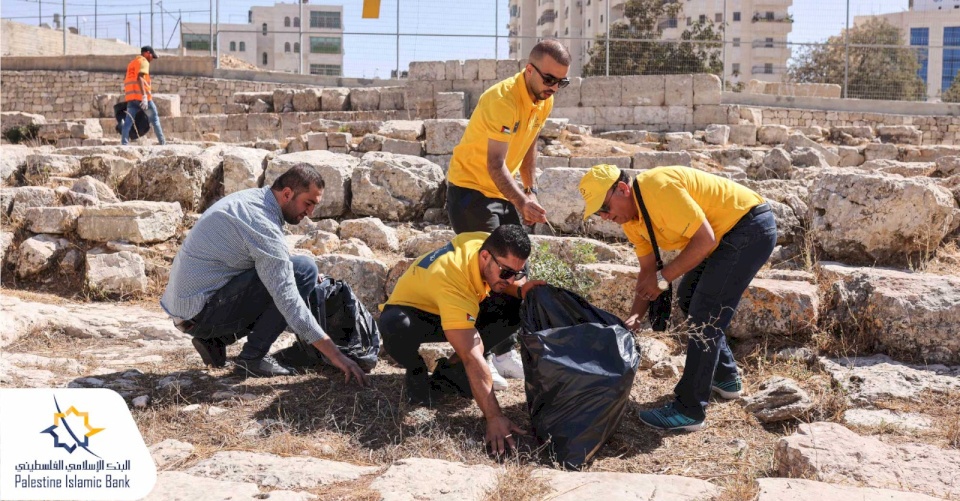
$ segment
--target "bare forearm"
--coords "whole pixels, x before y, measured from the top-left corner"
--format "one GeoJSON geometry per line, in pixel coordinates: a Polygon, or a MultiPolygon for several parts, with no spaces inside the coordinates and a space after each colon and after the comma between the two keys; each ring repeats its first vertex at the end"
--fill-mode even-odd
{"type": "Polygon", "coordinates": [[[465,368],[474,398],[478,406],[486,419],[502,416],[502,412],[497,401],[493,391],[492,378],[487,365],[482,357],[482,353],[479,355],[472,353],[464,361],[465,368]]]}
{"type": "Polygon", "coordinates": [[[519,206],[525,201],[526,197],[519,188],[511,175],[505,165],[502,163],[498,166],[488,165],[488,171],[494,183],[502,194],[513,204],[519,206]]]}
{"type": "Polygon", "coordinates": [[[523,186],[528,187],[534,187],[536,168],[536,159],[537,155],[536,146],[536,139],[528,150],[522,162],[520,172],[523,186]]]}

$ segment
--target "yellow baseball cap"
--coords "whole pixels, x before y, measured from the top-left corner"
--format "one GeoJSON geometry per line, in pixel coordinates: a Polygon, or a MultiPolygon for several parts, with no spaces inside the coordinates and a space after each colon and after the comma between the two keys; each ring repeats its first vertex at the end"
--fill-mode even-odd
{"type": "Polygon", "coordinates": [[[617,180],[619,179],[621,172],[619,168],[613,165],[605,164],[592,166],[582,178],[579,184],[579,191],[585,203],[584,220],[598,211],[603,204],[607,193],[617,180]]]}

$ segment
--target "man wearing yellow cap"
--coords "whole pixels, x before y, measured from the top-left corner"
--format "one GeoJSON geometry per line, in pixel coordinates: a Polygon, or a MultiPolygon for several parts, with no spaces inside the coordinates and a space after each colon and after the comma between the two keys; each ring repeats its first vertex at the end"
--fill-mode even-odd
{"type": "Polygon", "coordinates": [[[772,253],[777,237],[776,224],[769,205],[758,194],[730,180],[687,167],[676,166],[660,167],[641,172],[634,183],[614,165],[596,165],[581,178],[579,189],[585,203],[584,219],[594,214],[620,225],[635,248],[640,265],[632,309],[625,323],[633,330],[639,326],[651,302],[669,287],[669,283],[681,277],[676,299],[691,328],[684,372],[674,391],[676,400],[662,408],[639,412],[641,421],[658,429],[694,431],[704,426],[706,406],[712,389],[724,398],[739,398],[742,385],[734,358],[726,342],[724,333],[747,286],[772,253]],[[640,195],[650,217],[656,242],[661,250],[682,250],[675,259],[659,272],[634,185],[639,185],[640,195]]]}

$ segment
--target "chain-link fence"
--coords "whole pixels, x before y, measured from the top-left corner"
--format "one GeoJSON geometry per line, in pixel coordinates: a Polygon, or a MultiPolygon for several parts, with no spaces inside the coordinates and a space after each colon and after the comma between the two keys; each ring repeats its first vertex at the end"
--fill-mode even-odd
{"type": "Polygon", "coordinates": [[[960,62],[960,2],[947,0],[848,0],[842,3],[817,0],[482,0],[473,3],[451,0],[382,0],[378,19],[361,19],[362,0],[347,0],[341,5],[255,1],[249,3],[179,0],[121,3],[117,0],[71,2],[4,0],[4,17],[26,23],[53,23],[103,38],[115,38],[135,46],[147,44],[188,55],[218,54],[220,67],[254,69],[357,78],[402,78],[411,61],[524,58],[537,41],[546,37],[558,38],[571,49],[571,76],[649,74],[716,73],[727,90],[812,96],[902,100],[960,100],[960,86],[952,88],[960,62]]]}

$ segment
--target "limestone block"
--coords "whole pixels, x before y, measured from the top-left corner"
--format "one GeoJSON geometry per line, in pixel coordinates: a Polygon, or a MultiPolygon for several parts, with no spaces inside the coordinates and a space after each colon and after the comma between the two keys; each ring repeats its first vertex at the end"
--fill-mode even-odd
{"type": "Polygon", "coordinates": [[[727,124],[727,111],[726,107],[715,105],[696,105],[693,109],[693,123],[696,128],[703,128],[712,124],[718,124],[722,125],[727,124]]]}
{"type": "Polygon", "coordinates": [[[26,278],[34,276],[50,268],[58,257],[70,246],[69,240],[50,235],[41,234],[25,239],[18,248],[17,273],[18,278],[26,278]]]}
{"type": "Polygon", "coordinates": [[[321,92],[321,111],[345,111],[349,109],[350,103],[350,91],[348,88],[337,87],[333,88],[323,88],[321,92]]]}
{"type": "Polygon", "coordinates": [[[759,391],[746,397],[742,401],[745,410],[753,414],[763,423],[768,423],[802,418],[813,408],[814,402],[806,391],[802,389],[794,379],[776,376],[768,379],[759,385],[759,391]]]}
{"type": "Polygon", "coordinates": [[[756,108],[740,107],[740,119],[747,121],[746,125],[751,125],[757,127],[762,126],[762,112],[760,109],[756,108]]]}
{"type": "Polygon", "coordinates": [[[721,80],[717,75],[709,74],[695,74],[693,77],[693,105],[719,105],[721,101],[721,80]]]}
{"type": "MultiPolygon", "coordinates": [[[[352,198],[351,209],[355,214],[372,216],[391,221],[419,220],[427,208],[442,207],[445,193],[444,172],[439,166],[423,158],[411,156],[377,152],[365,154],[353,173],[351,183],[352,198]]],[[[341,225],[341,237],[344,229],[341,225]]]]}
{"type": "Polygon", "coordinates": [[[307,134],[307,144],[309,150],[326,150],[328,147],[327,137],[327,133],[320,132],[318,133],[311,133],[307,134]]]}
{"type": "Polygon", "coordinates": [[[380,99],[381,89],[378,87],[367,87],[365,88],[355,88],[350,91],[350,104],[352,109],[356,111],[370,111],[380,109],[380,99]]]}
{"type": "Polygon", "coordinates": [[[789,133],[789,128],[782,125],[764,125],[759,128],[757,132],[757,140],[762,144],[773,145],[786,143],[789,133]]]}
{"type": "Polygon", "coordinates": [[[114,204],[105,204],[85,208],[78,220],[77,232],[80,237],[86,240],[102,242],[122,240],[134,243],[152,243],[166,241],[174,236],[183,216],[179,203],[140,201],[128,201],[114,204]]]}
{"type": "Polygon", "coordinates": [[[897,174],[906,177],[930,177],[937,169],[937,164],[933,162],[902,162],[894,160],[871,160],[863,163],[859,166],[860,169],[885,173],[888,174],[897,174]]]}
{"type": "Polygon", "coordinates": [[[493,59],[477,59],[478,69],[478,79],[484,81],[497,79],[497,61],[493,59]]]}
{"type": "Polygon", "coordinates": [[[263,174],[267,158],[271,156],[270,152],[260,149],[241,147],[233,147],[223,152],[223,184],[224,196],[241,190],[258,187],[258,183],[263,174]]]}
{"type": "Polygon", "coordinates": [[[277,114],[269,113],[252,113],[247,115],[247,130],[254,136],[265,135],[276,132],[280,130],[280,118],[277,114]]]}
{"type": "Polygon", "coordinates": [[[429,81],[442,80],[446,79],[446,63],[442,61],[411,61],[409,65],[409,78],[412,80],[425,80],[429,81]]]}
{"type": "Polygon", "coordinates": [[[634,108],[634,114],[633,123],[640,125],[653,126],[665,126],[668,122],[668,108],[664,106],[638,106],[634,108]]]}
{"type": "Polygon", "coordinates": [[[379,110],[405,110],[405,105],[404,97],[405,93],[403,87],[384,87],[380,89],[379,110]]]}
{"type": "Polygon", "coordinates": [[[427,154],[434,155],[439,155],[452,154],[454,147],[458,144],[464,133],[469,121],[465,119],[457,120],[424,120],[424,124],[426,140],[425,145],[427,154]]]}
{"type": "Polygon", "coordinates": [[[147,291],[148,281],[146,276],[144,259],[139,255],[128,250],[110,254],[87,254],[86,275],[86,281],[89,289],[105,294],[141,294],[147,291]]]}
{"type": "Polygon", "coordinates": [[[358,298],[370,312],[378,312],[378,305],[386,301],[385,285],[388,269],[385,264],[374,259],[338,254],[331,254],[315,257],[318,268],[330,276],[336,277],[351,285],[358,298]]]}
{"type": "Polygon", "coordinates": [[[18,187],[5,190],[3,196],[4,201],[3,208],[4,212],[9,214],[10,221],[16,224],[21,223],[28,208],[35,207],[47,207],[60,205],[58,199],[56,192],[51,188],[47,187],[18,187]]]}
{"type": "Polygon", "coordinates": [[[557,167],[569,167],[570,158],[566,157],[555,157],[539,155],[537,157],[537,168],[541,170],[557,167]]]}
{"type": "Polygon", "coordinates": [[[568,124],[570,120],[563,118],[548,118],[540,132],[540,138],[555,139],[559,138],[562,132],[568,124]]]}
{"type": "Polygon", "coordinates": [[[580,124],[594,124],[596,120],[596,108],[592,107],[573,107],[569,108],[554,108],[551,116],[555,118],[565,118],[569,119],[571,123],[580,124]]]}
{"type": "Polygon", "coordinates": [[[584,80],[580,77],[570,77],[570,83],[567,87],[558,90],[556,94],[553,95],[554,103],[554,108],[575,108],[580,105],[582,82],[584,80]]]}
{"type": "Polygon", "coordinates": [[[581,264],[576,266],[577,271],[585,274],[598,285],[588,291],[587,300],[594,305],[616,315],[621,318],[627,318],[631,309],[634,292],[633,287],[636,283],[636,277],[640,270],[638,266],[632,266],[610,263],[597,263],[593,264],[581,264]]]}
{"type": "Polygon", "coordinates": [[[497,473],[494,468],[484,465],[466,465],[437,459],[417,458],[398,460],[383,474],[370,484],[370,489],[379,492],[381,501],[457,499],[470,500],[483,498],[485,493],[497,486],[497,473]]]}
{"type": "Polygon", "coordinates": [[[328,148],[349,148],[352,144],[352,134],[343,132],[336,132],[332,133],[327,133],[327,140],[328,148]]]}
{"type": "Polygon", "coordinates": [[[23,177],[25,182],[30,185],[41,185],[46,184],[51,177],[70,177],[75,176],[80,167],[80,163],[77,157],[70,155],[64,155],[41,153],[35,153],[27,156],[23,172],[23,177]]]}
{"type": "Polygon", "coordinates": [[[383,141],[382,151],[388,153],[392,153],[405,155],[422,156],[424,155],[424,149],[423,142],[419,141],[410,141],[388,138],[383,141]]]}
{"type": "Polygon", "coordinates": [[[181,117],[181,96],[177,94],[153,94],[153,100],[157,108],[160,117],[181,117]]]}
{"type": "Polygon", "coordinates": [[[479,65],[478,60],[474,59],[470,59],[462,62],[461,68],[460,79],[467,80],[471,80],[476,81],[479,77],[479,65]]]}
{"type": "Polygon", "coordinates": [[[728,142],[730,134],[730,127],[726,125],[720,125],[715,124],[707,126],[704,137],[704,141],[709,144],[724,145],[728,142]]]}
{"type": "Polygon", "coordinates": [[[349,184],[351,175],[359,162],[357,158],[347,155],[324,150],[311,151],[313,150],[279,155],[269,160],[264,175],[264,185],[271,185],[275,179],[295,165],[304,164],[310,165],[321,175],[325,183],[324,193],[320,203],[315,208],[311,216],[315,218],[338,217],[343,215],[350,203],[349,196],[350,191],[349,184]]]}
{"type": "Polygon", "coordinates": [[[685,151],[676,151],[672,152],[666,151],[656,151],[652,152],[638,152],[633,154],[632,159],[632,168],[638,170],[645,170],[660,166],[675,166],[673,165],[687,166],[691,166],[691,157],[689,153],[685,151]]]}
{"type": "Polygon", "coordinates": [[[631,157],[627,156],[620,156],[618,157],[571,157],[569,160],[569,167],[588,169],[599,164],[606,164],[615,165],[621,169],[631,169],[631,157]]]}
{"type": "Polygon", "coordinates": [[[755,278],[748,287],[735,313],[727,334],[732,337],[741,338],[776,336],[793,336],[811,332],[816,326],[819,316],[820,301],[816,285],[806,282],[763,279],[755,278]]]}
{"type": "Polygon", "coordinates": [[[340,232],[341,239],[357,238],[371,247],[392,252],[396,252],[400,250],[399,240],[395,229],[385,225],[379,218],[371,217],[366,218],[354,219],[341,221],[340,232]]]}
{"type": "Polygon", "coordinates": [[[604,107],[617,107],[621,106],[621,77],[590,77],[583,79],[581,86],[581,106],[604,107]]]}
{"type": "Polygon", "coordinates": [[[630,107],[614,106],[604,106],[596,108],[596,121],[593,123],[599,127],[611,125],[616,125],[620,126],[633,123],[634,117],[634,108],[630,107]]]}
{"type": "Polygon", "coordinates": [[[877,127],[877,134],[883,143],[907,144],[914,145],[920,145],[922,141],[922,134],[919,128],[915,126],[901,125],[882,125],[877,127]]]}
{"type": "Polygon", "coordinates": [[[621,77],[622,95],[621,102],[623,106],[654,106],[659,107],[665,105],[665,77],[662,75],[644,75],[642,76],[625,76],[621,77]]]}
{"type": "Polygon", "coordinates": [[[839,161],[839,156],[836,152],[829,148],[808,138],[802,134],[794,133],[789,136],[784,146],[786,150],[792,154],[797,148],[811,148],[818,151],[822,154],[828,165],[836,167],[839,161]]]}
{"type": "Polygon", "coordinates": [[[70,126],[70,131],[71,137],[77,139],[98,139],[103,138],[103,129],[98,119],[83,119],[70,126]]]}
{"type": "Polygon", "coordinates": [[[865,160],[863,151],[855,147],[843,146],[838,146],[838,150],[839,160],[837,166],[840,167],[860,166],[865,160]]]}
{"type": "Polygon", "coordinates": [[[899,156],[900,152],[899,148],[893,144],[868,143],[864,149],[864,157],[865,161],[886,159],[893,160],[897,160],[899,156]]]}
{"type": "Polygon", "coordinates": [[[923,253],[937,247],[944,237],[960,224],[960,213],[951,193],[930,179],[913,178],[858,172],[830,171],[817,179],[811,192],[811,207],[815,212],[813,226],[820,244],[827,256],[854,264],[867,260],[875,264],[902,264],[914,261],[923,253]]]}
{"type": "Polygon", "coordinates": [[[293,98],[292,98],[293,110],[299,112],[308,112],[319,111],[321,108],[321,89],[317,88],[306,88],[293,91],[293,98]]]}
{"type": "Polygon", "coordinates": [[[465,118],[465,100],[463,92],[438,92],[435,97],[436,115],[437,119],[460,119],[465,118]]]}
{"type": "Polygon", "coordinates": [[[693,75],[665,75],[665,97],[664,102],[666,106],[691,106],[694,104],[693,93],[693,75]]]}
{"type": "Polygon", "coordinates": [[[66,206],[62,207],[35,207],[27,209],[24,215],[26,226],[28,230],[34,233],[57,234],[64,234],[72,232],[76,229],[77,221],[83,209],[81,206],[66,206]]]}
{"type": "MultiPolygon", "coordinates": [[[[272,110],[277,113],[294,111],[293,103],[294,91],[293,89],[274,89],[272,97],[272,110]]],[[[253,106],[258,106],[255,102],[253,106]]]]}
{"type": "Polygon", "coordinates": [[[730,125],[730,137],[729,139],[731,143],[746,146],[753,146],[757,144],[758,128],[754,125],[730,125]]]}
{"type": "Polygon", "coordinates": [[[196,148],[176,146],[163,150],[157,150],[157,154],[144,160],[125,177],[118,187],[118,194],[128,200],[144,200],[170,202],[177,202],[188,210],[200,210],[204,201],[204,188],[210,178],[220,166],[222,159],[216,155],[199,154],[196,148]]]}
{"type": "Polygon", "coordinates": [[[803,501],[816,499],[822,501],[844,501],[858,499],[864,499],[888,501],[937,501],[937,498],[913,492],[905,492],[900,490],[882,489],[868,487],[846,486],[810,480],[791,478],[759,478],[757,482],[759,490],[757,501],[803,501]]]}

